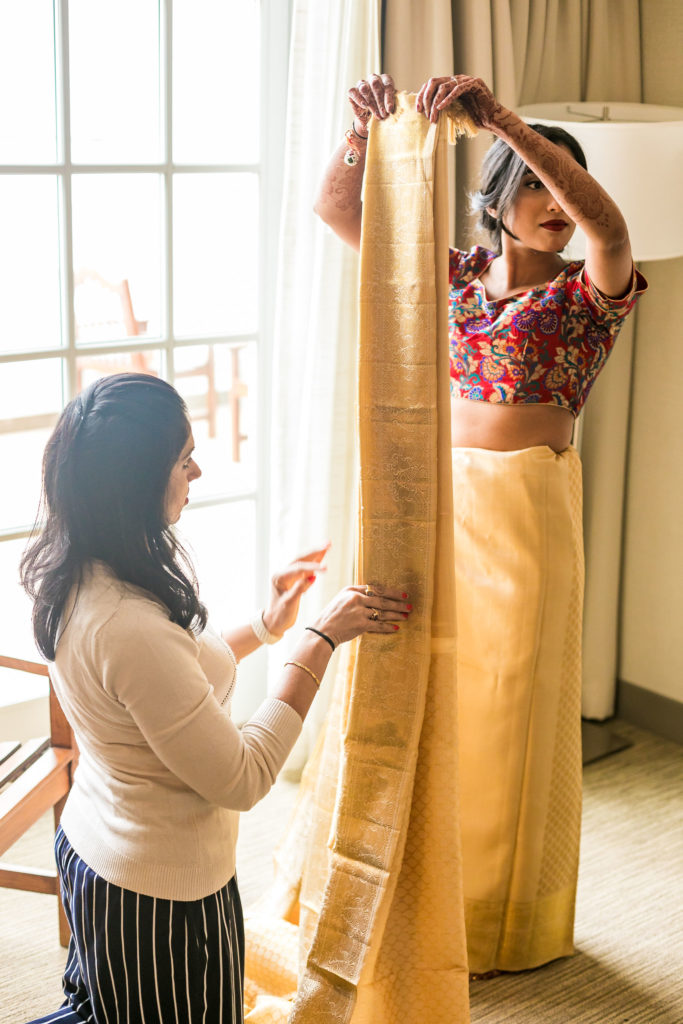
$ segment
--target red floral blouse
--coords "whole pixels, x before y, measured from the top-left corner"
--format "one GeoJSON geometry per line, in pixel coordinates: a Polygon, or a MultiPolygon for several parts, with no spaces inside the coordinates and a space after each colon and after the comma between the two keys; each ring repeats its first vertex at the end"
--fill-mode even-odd
{"type": "Polygon", "coordinates": [[[555,404],[578,414],[610,352],[624,320],[648,285],[635,267],[628,295],[618,299],[610,298],[598,291],[588,278],[582,261],[569,262],[554,280],[505,299],[488,301],[480,276],[496,254],[476,245],[470,252],[450,249],[450,284],[449,317],[451,394],[458,397],[503,404],[555,404]]]}

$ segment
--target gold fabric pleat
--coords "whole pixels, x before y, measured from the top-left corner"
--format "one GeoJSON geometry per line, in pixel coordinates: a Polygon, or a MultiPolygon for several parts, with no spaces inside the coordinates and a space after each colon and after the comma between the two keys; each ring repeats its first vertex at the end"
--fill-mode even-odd
{"type": "Polygon", "coordinates": [[[432,125],[414,110],[414,96],[399,94],[396,116],[371,126],[365,175],[362,241],[359,381],[360,496],[358,570],[359,580],[406,587],[416,610],[394,636],[369,635],[345,649],[324,734],[304,775],[291,826],[278,852],[275,884],[247,921],[247,1021],[252,1024],[403,1024],[407,1021],[465,1024],[470,1020],[459,835],[454,563],[448,377],[446,120],[432,125]],[[298,972],[297,993],[288,992],[294,969],[298,972]]]}
{"type": "Polygon", "coordinates": [[[460,784],[465,901],[470,971],[522,971],[571,953],[580,838],[582,769],[580,724],[583,575],[581,465],[573,447],[559,454],[544,445],[520,451],[501,452],[476,449],[452,450],[457,604],[460,784]]]}

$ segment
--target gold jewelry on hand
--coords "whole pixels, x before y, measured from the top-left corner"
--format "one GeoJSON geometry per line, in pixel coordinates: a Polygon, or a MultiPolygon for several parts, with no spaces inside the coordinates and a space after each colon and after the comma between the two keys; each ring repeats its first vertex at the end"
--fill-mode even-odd
{"type": "Polygon", "coordinates": [[[321,682],[313,671],[305,665],[297,661],[288,661],[284,663],[285,667],[288,666],[294,666],[302,670],[310,676],[314,681],[316,685],[317,689],[320,689],[321,682]]]}
{"type": "Polygon", "coordinates": [[[378,621],[380,618],[380,613],[378,609],[372,609],[372,611],[370,615],[370,619],[374,621],[378,621]]]}
{"type": "Polygon", "coordinates": [[[374,596],[374,592],[370,586],[366,585],[364,589],[365,596],[369,597],[374,596]]]}

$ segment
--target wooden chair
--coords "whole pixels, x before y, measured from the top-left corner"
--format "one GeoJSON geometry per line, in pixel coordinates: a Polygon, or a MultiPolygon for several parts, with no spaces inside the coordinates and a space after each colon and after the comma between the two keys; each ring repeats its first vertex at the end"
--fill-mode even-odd
{"type": "Polygon", "coordinates": [[[174,376],[176,381],[183,378],[198,376],[207,378],[207,389],[205,405],[203,409],[192,409],[192,420],[206,419],[208,423],[208,438],[214,438],[216,434],[217,394],[215,378],[214,346],[210,344],[207,347],[207,357],[203,363],[181,370],[175,369],[174,376]]]}
{"type": "MultiPolygon", "coordinates": [[[[138,320],[134,313],[128,280],[109,282],[92,269],[80,269],[74,276],[74,302],[76,315],[77,341],[106,342],[110,339],[110,328],[121,338],[143,336],[147,329],[147,321],[138,320]]],[[[105,356],[92,356],[84,347],[77,360],[77,392],[82,391],[84,374],[92,370],[99,376],[128,370],[157,376],[146,352],[115,352],[105,356]]]]}
{"type": "MultiPolygon", "coordinates": [[[[135,315],[128,279],[109,281],[92,268],[80,268],[74,276],[74,303],[76,318],[77,340],[81,342],[95,341],[110,342],[112,329],[115,337],[126,338],[145,336],[149,321],[139,320],[135,315]]],[[[92,356],[84,346],[78,355],[76,388],[79,393],[83,388],[84,374],[92,370],[99,376],[128,370],[157,376],[152,364],[154,353],[124,351],[103,356],[92,356]]],[[[175,380],[197,376],[206,378],[206,401],[201,409],[193,410],[193,419],[208,419],[208,436],[213,439],[216,435],[217,393],[215,379],[214,348],[209,343],[206,358],[203,362],[175,372],[175,380]]],[[[246,396],[246,386],[238,378],[237,351],[232,349],[232,387],[229,398],[231,404],[233,425],[238,421],[239,413],[235,410],[240,398],[246,396]]],[[[237,457],[234,461],[239,461],[239,441],[235,442],[233,433],[233,454],[237,443],[237,457]]]]}
{"type": "Polygon", "coordinates": [[[230,413],[232,433],[232,459],[235,463],[240,461],[240,446],[242,442],[248,440],[247,435],[240,431],[240,404],[242,399],[248,397],[248,386],[240,377],[239,362],[241,349],[246,346],[240,345],[232,346],[230,351],[231,359],[231,387],[228,393],[228,401],[230,408],[230,413]]]}
{"type": "MultiPolygon", "coordinates": [[[[72,774],[78,755],[72,732],[50,684],[50,736],[27,741],[0,744],[0,857],[48,810],[53,807],[55,830],[58,826],[62,810],[71,786],[72,774]]],[[[0,886],[10,888],[58,895],[59,941],[64,946],[68,945],[70,932],[59,894],[59,885],[56,872],[23,867],[0,862],[0,886]]],[[[0,666],[49,677],[47,665],[0,655],[0,666]]]]}
{"type": "MultiPolygon", "coordinates": [[[[248,385],[240,376],[240,352],[247,347],[243,344],[230,346],[230,387],[226,394],[230,414],[232,462],[239,462],[241,458],[241,443],[248,439],[247,435],[241,431],[241,401],[248,397],[248,385]]],[[[206,376],[207,380],[206,402],[203,409],[196,409],[191,406],[192,420],[208,419],[208,436],[213,439],[216,435],[216,420],[218,405],[220,398],[215,382],[214,346],[210,344],[207,347],[207,359],[199,365],[182,370],[175,369],[175,380],[196,376],[206,376]]]]}

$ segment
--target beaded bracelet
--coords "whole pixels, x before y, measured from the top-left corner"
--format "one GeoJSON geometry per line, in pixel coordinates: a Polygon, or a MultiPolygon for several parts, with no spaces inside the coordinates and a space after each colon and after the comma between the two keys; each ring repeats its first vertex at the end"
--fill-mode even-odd
{"type": "Polygon", "coordinates": [[[344,155],[344,162],[349,166],[354,166],[359,162],[361,149],[360,142],[367,143],[368,135],[361,135],[355,128],[355,118],[350,128],[345,133],[344,138],[349,147],[344,155]]]}

